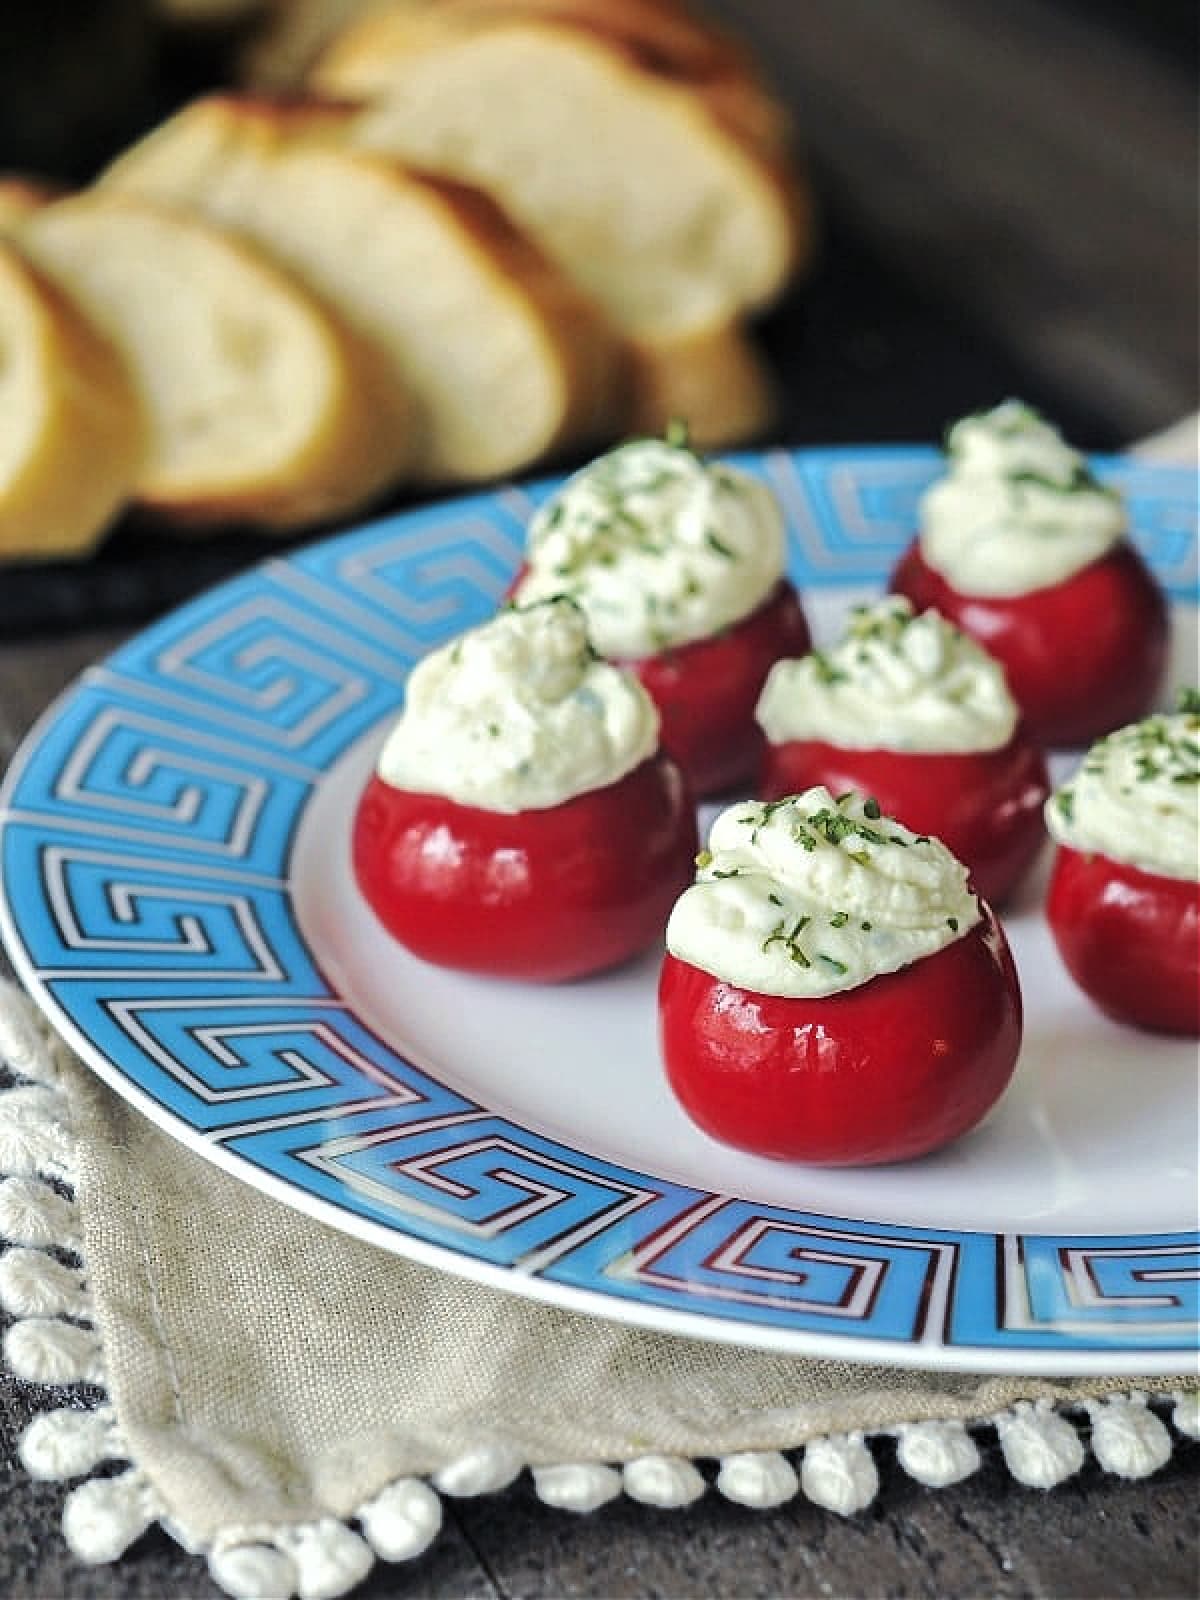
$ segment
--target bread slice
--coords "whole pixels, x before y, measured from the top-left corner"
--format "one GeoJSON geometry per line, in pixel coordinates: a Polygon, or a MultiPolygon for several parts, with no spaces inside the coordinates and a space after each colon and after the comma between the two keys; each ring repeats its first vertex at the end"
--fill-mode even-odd
{"type": "Polygon", "coordinates": [[[114,195],[83,195],[41,207],[18,227],[19,245],[86,313],[120,351],[134,377],[149,420],[149,449],[136,494],[145,504],[183,523],[238,521],[284,530],[357,509],[396,479],[410,445],[396,413],[382,414],[374,380],[356,348],[303,289],[250,247],[193,218],[114,195]]]}
{"type": "Polygon", "coordinates": [[[806,188],[772,137],[749,135],[729,114],[728,72],[724,97],[711,93],[704,75],[667,50],[657,57],[606,30],[549,10],[503,6],[464,9],[446,0],[428,9],[372,14],[340,36],[314,71],[319,90],[368,101],[352,132],[356,143],[484,187],[606,310],[620,328],[640,339],[675,339],[733,321],[766,305],[780,293],[806,256],[810,237],[806,188]]]}
{"type": "Polygon", "coordinates": [[[413,470],[422,481],[441,484],[491,478],[523,469],[543,457],[612,435],[623,391],[625,359],[606,318],[482,196],[455,183],[424,178],[388,159],[347,148],[336,141],[356,118],[346,107],[216,96],[189,106],[127,153],[102,177],[102,187],[188,204],[269,249],[379,350],[415,399],[419,437],[413,470]]]}
{"type": "Polygon", "coordinates": [[[703,449],[721,448],[766,437],[777,411],[774,379],[751,337],[739,323],[719,325],[675,338],[630,341],[631,368],[629,430],[636,434],[659,435],[675,420],[687,422],[691,444],[703,449]]]}
{"type": "Polygon", "coordinates": [[[130,495],[141,464],[144,435],[142,412],[135,389],[119,356],[70,302],[9,245],[0,243],[0,559],[48,560],[89,555],[130,495]]]}
{"type": "MultiPolygon", "coordinates": [[[[749,54],[733,36],[682,0],[407,0],[391,2],[388,21],[377,24],[380,33],[387,27],[398,44],[415,30],[471,29],[519,18],[535,18],[601,36],[608,45],[651,74],[685,83],[702,96],[709,110],[749,142],[776,156],[794,143],[791,116],[765,83],[749,54]]],[[[387,0],[380,0],[369,9],[382,10],[387,0]]]]}

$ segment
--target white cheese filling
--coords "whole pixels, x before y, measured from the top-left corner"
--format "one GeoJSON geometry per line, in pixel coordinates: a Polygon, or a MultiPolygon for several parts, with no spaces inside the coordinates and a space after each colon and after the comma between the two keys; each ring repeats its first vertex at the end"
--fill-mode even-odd
{"type": "Polygon", "coordinates": [[[1200,880],[1200,710],[1190,709],[1174,714],[1152,716],[1115,732],[1093,744],[1077,773],[1051,796],[1046,805],[1047,826],[1059,844],[1087,853],[1096,853],[1159,875],[1191,881],[1200,880]]]}
{"type": "Polygon", "coordinates": [[[622,445],[574,475],[534,516],[529,528],[526,572],[515,595],[520,605],[562,593],[574,599],[586,614],[593,643],[601,654],[618,659],[635,660],[714,634],[751,614],[766,598],[785,570],[785,534],[781,510],[767,486],[733,466],[703,460],[688,448],[656,439],[622,445]]]}
{"type": "Polygon", "coordinates": [[[834,798],[827,789],[816,787],[776,802],[741,802],[718,815],[698,863],[697,882],[678,899],[667,926],[666,943],[672,954],[729,983],[755,992],[793,998],[818,998],[855,988],[882,974],[896,971],[961,939],[981,918],[979,903],[967,887],[967,871],[939,841],[918,835],[880,813],[877,805],[857,794],[834,798]]]}
{"type": "Polygon", "coordinates": [[[845,748],[937,753],[993,750],[1010,742],[1019,716],[999,663],[933,609],[916,616],[909,600],[891,596],[875,605],[852,609],[843,638],[830,649],[773,665],[755,712],[769,742],[777,745],[796,740],[817,740],[845,748]]]}
{"type": "Polygon", "coordinates": [[[1096,481],[1083,456],[1065,443],[1059,431],[1026,406],[1010,400],[989,412],[959,420],[947,434],[948,473],[925,493],[920,507],[920,547],[925,560],[957,591],[975,596],[1010,597],[1062,582],[1107,553],[1127,532],[1127,516],[1120,495],[1096,481]]]}
{"type": "Polygon", "coordinates": [[[403,714],[388,737],[378,762],[378,776],[395,787],[444,796],[467,806],[508,813],[552,807],[578,795],[613,784],[657,751],[659,727],[657,710],[633,673],[600,660],[590,645],[585,617],[570,600],[560,599],[524,611],[508,610],[422,659],[408,678],[403,714]]]}

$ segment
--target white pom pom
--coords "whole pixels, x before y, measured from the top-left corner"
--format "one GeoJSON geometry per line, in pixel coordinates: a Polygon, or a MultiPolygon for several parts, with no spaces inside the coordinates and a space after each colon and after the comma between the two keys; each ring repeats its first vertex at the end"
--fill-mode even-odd
{"type": "Polygon", "coordinates": [[[213,1551],[208,1558],[208,1567],[215,1583],[237,1600],[289,1600],[296,1590],[297,1576],[295,1565],[287,1555],[267,1545],[244,1543],[213,1551]]]}
{"type": "Polygon", "coordinates": [[[930,1420],[902,1426],[898,1431],[897,1457],[904,1470],[917,1481],[935,1488],[945,1487],[960,1481],[975,1472],[980,1467],[980,1456],[976,1444],[962,1424],[955,1421],[930,1420]]]}
{"type": "Polygon", "coordinates": [[[618,1496],[622,1488],[621,1474],[615,1468],[599,1463],[567,1463],[533,1468],[533,1478],[536,1493],[543,1502],[556,1508],[582,1513],[593,1511],[618,1496]]]}
{"type": "Polygon", "coordinates": [[[707,1487],[703,1477],[693,1463],[682,1458],[664,1455],[648,1455],[626,1463],[622,1474],[625,1491],[633,1499],[641,1503],[662,1508],[676,1508],[690,1504],[702,1496],[707,1487]]]}
{"type": "Polygon", "coordinates": [[[58,1079],[58,1051],[41,1014],[32,1000],[14,985],[4,982],[0,987],[0,1057],[15,1074],[35,1081],[53,1083],[58,1079]]]}
{"type": "Polygon", "coordinates": [[[39,1085],[30,1085],[6,1091],[0,1098],[0,1174],[30,1177],[39,1173],[62,1177],[71,1166],[71,1142],[65,1120],[67,1105],[66,1098],[56,1091],[39,1085]]]}
{"type": "Polygon", "coordinates": [[[879,1481],[874,1459],[860,1434],[851,1434],[814,1440],[806,1448],[801,1469],[801,1485],[806,1496],[816,1504],[843,1516],[852,1515],[869,1505],[877,1493],[879,1481]]]}
{"type": "Polygon", "coordinates": [[[524,1465],[522,1458],[512,1447],[501,1443],[482,1443],[433,1475],[433,1483],[442,1492],[453,1496],[466,1497],[497,1492],[513,1482],[524,1465]]]}
{"type": "Polygon", "coordinates": [[[77,1206],[73,1202],[57,1194],[46,1184],[36,1178],[12,1177],[0,1184],[0,1236],[16,1244],[33,1247],[55,1246],[66,1250],[77,1250],[81,1238],[77,1206]]]}
{"type": "Polygon", "coordinates": [[[773,1452],[745,1452],[730,1455],[722,1459],[716,1483],[717,1490],[733,1502],[757,1509],[765,1509],[778,1506],[793,1498],[799,1489],[799,1480],[792,1466],[781,1453],[773,1452]]]}
{"type": "Polygon", "coordinates": [[[335,1518],[326,1518],[318,1522],[279,1529],[272,1539],[277,1548],[290,1557],[295,1566],[297,1592],[303,1600],[333,1600],[347,1592],[364,1578],[373,1565],[374,1556],[367,1542],[335,1518]]]}
{"type": "Polygon", "coordinates": [[[5,1337],[4,1348],[9,1367],[16,1376],[30,1382],[52,1385],[103,1381],[99,1340],[92,1330],[53,1320],[29,1318],[11,1325],[5,1337]]]}
{"type": "Polygon", "coordinates": [[[157,1508],[142,1474],[135,1470],[117,1477],[90,1480],[71,1491],[64,1503],[62,1522],[64,1537],[73,1554],[84,1563],[95,1564],[116,1561],[155,1519],[157,1508]]]}
{"type": "Polygon", "coordinates": [[[61,1315],[75,1317],[87,1316],[90,1308],[79,1271],[62,1264],[40,1250],[13,1246],[0,1257],[0,1306],[16,1317],[61,1315]]]}
{"type": "Polygon", "coordinates": [[[56,1409],[34,1417],[21,1438],[19,1449],[20,1458],[27,1472],[36,1479],[59,1480],[85,1475],[101,1462],[121,1453],[116,1437],[112,1407],[104,1406],[91,1410],[56,1409]]]}
{"type": "Polygon", "coordinates": [[[366,1538],[375,1552],[386,1561],[397,1562],[417,1557],[433,1542],[442,1525],[442,1508],[439,1496],[426,1484],[417,1478],[405,1478],[388,1485],[379,1495],[359,1508],[356,1514],[366,1538]]]}
{"type": "Polygon", "coordinates": [[[1091,1442],[1093,1453],[1106,1471],[1127,1479],[1140,1479],[1157,1471],[1170,1459],[1172,1448],[1170,1436],[1163,1422],[1149,1410],[1141,1396],[1115,1397],[1088,1407],[1092,1422],[1091,1442]]]}
{"type": "Polygon", "coordinates": [[[1177,1429],[1188,1437],[1200,1438],[1200,1390],[1186,1393],[1178,1393],[1174,1395],[1175,1404],[1173,1410],[1172,1419],[1177,1429]]]}
{"type": "Polygon", "coordinates": [[[997,1417],[996,1424],[1001,1449],[1010,1472],[1017,1481],[1029,1487],[1049,1489],[1076,1473],[1084,1462],[1084,1449],[1077,1433],[1067,1420],[1046,1406],[1035,1407],[1025,1402],[1018,1404],[1013,1413],[997,1417]]]}

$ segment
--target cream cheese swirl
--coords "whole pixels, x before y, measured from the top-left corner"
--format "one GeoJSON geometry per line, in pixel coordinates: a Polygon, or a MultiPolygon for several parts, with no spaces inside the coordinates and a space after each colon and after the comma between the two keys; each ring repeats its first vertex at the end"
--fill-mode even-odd
{"type": "Polygon", "coordinates": [[[477,808],[507,813],[552,807],[576,796],[614,783],[657,751],[659,724],[657,710],[633,673],[600,660],[590,645],[584,614],[570,600],[558,599],[523,610],[508,610],[425,657],[409,676],[403,713],[388,737],[378,761],[378,776],[395,787],[440,795],[477,808]]]}
{"type": "Polygon", "coordinates": [[[622,445],[575,474],[533,517],[528,533],[527,568],[515,594],[519,604],[566,593],[585,611],[593,644],[602,655],[618,659],[638,659],[714,634],[747,616],[762,603],[784,573],[785,535],[781,511],[768,486],[731,465],[706,461],[681,444],[650,439],[622,445]]]}
{"type": "Polygon", "coordinates": [[[1127,532],[1127,516],[1120,495],[1096,480],[1082,455],[1065,443],[1059,431],[1026,406],[1010,400],[988,412],[960,420],[947,433],[948,472],[924,494],[920,509],[920,547],[925,560],[957,591],[975,596],[1010,597],[1062,582],[1107,553],[1127,532]]]}
{"type": "Polygon", "coordinates": [[[933,609],[917,615],[906,597],[889,597],[874,605],[853,607],[842,639],[829,650],[774,664],[757,706],[757,719],[772,745],[797,740],[819,740],[843,748],[925,752],[961,752],[999,749],[1012,739],[1019,715],[998,662],[933,609]]]}
{"type": "Polygon", "coordinates": [[[1047,827],[1057,842],[1081,852],[1096,853],[1157,875],[1192,881],[1200,880],[1200,709],[1194,706],[1177,713],[1154,715],[1112,733],[1094,744],[1071,780],[1055,791],[1046,804],[1047,827]]]}
{"type": "Polygon", "coordinates": [[[855,794],[838,797],[819,786],[780,801],[739,803],[722,812],[713,823],[707,847],[698,858],[697,881],[678,899],[667,926],[666,943],[672,954],[725,981],[756,992],[792,998],[818,998],[851,989],[931,955],[966,934],[981,919],[980,905],[968,887],[966,870],[939,841],[919,835],[881,814],[878,805],[855,794]]]}

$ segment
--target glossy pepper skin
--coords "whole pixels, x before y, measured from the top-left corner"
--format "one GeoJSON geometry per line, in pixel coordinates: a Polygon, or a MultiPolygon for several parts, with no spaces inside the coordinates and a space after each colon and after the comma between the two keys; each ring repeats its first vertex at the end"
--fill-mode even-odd
{"type": "Polygon", "coordinates": [[[763,738],[753,713],[770,669],[778,660],[809,653],[812,640],[799,598],[790,582],[782,579],[758,608],[720,633],[623,664],[634,670],[660,711],[662,748],[680,764],[696,797],[712,796],[753,781],[762,756],[763,738]]]}
{"type": "Polygon", "coordinates": [[[1143,716],[1151,709],[1165,670],[1168,640],[1166,599],[1138,552],[1126,541],[1064,581],[1011,597],[975,596],[959,592],[925,562],[918,540],[912,541],[890,578],[890,590],[908,597],[919,612],[933,606],[1001,662],[1028,735],[1043,746],[1078,747],[1143,716]]]}
{"type": "Polygon", "coordinates": [[[816,999],[781,998],[741,989],[669,954],[662,969],[659,994],[661,1045],[669,1081],[682,1106],[699,1126],[718,1140],[765,1157],[825,1165],[868,1165],[908,1160],[941,1148],[976,1125],[999,1099],[1014,1072],[1022,1034],[1022,1004],[1018,980],[1006,940],[987,906],[981,922],[945,948],[902,969],[838,994],[816,999]]]}
{"type": "Polygon", "coordinates": [[[799,740],[767,745],[758,793],[768,801],[820,784],[836,794],[852,789],[876,798],[884,814],[896,818],[917,833],[937,837],[969,868],[973,890],[991,903],[1000,903],[1010,894],[1039,853],[1046,838],[1042,808],[1051,788],[1043,753],[1019,729],[1007,744],[995,750],[950,753],[846,748],[815,740],[799,740]]]}
{"type": "Polygon", "coordinates": [[[508,814],[466,806],[444,797],[395,788],[373,774],[362,795],[353,825],[352,854],[357,884],[381,922],[394,937],[420,957],[440,965],[510,978],[555,982],[576,978],[622,962],[660,939],[673,901],[692,879],[697,842],[694,808],[678,768],[660,752],[611,785],[584,793],[554,807],[508,814]]]}
{"type": "Polygon", "coordinates": [[[1047,897],[1047,918],[1064,963],[1076,983],[1107,1016],[1148,1030],[1185,1035],[1200,1035],[1200,884],[1155,874],[1101,855],[1059,846],[1047,897]]]}

